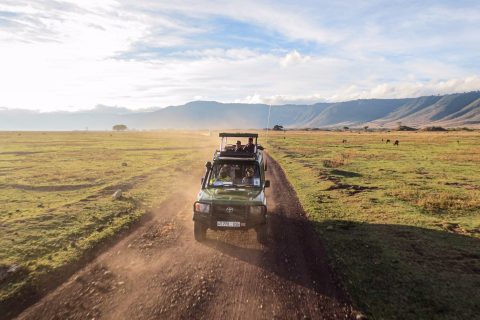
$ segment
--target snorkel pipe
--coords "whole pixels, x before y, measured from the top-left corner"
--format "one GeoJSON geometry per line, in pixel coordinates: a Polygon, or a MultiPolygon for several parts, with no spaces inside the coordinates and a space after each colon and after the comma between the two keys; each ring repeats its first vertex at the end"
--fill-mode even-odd
{"type": "Polygon", "coordinates": [[[205,174],[203,179],[202,177],[202,183],[201,188],[204,189],[206,188],[205,184],[208,183],[208,177],[212,168],[212,163],[209,161],[207,161],[205,165],[206,169],[205,174]]]}

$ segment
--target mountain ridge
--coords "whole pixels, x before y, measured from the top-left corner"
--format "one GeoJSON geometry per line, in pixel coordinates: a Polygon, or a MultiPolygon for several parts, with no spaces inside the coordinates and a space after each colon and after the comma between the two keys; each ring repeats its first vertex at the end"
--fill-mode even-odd
{"type": "MultiPolygon", "coordinates": [[[[44,113],[30,110],[0,108],[0,130],[86,130],[109,130],[114,125],[120,123],[139,130],[150,129],[226,129],[230,128],[247,129],[266,128],[269,110],[269,106],[265,104],[223,103],[212,101],[192,101],[181,106],[155,107],[138,110],[133,110],[121,107],[98,105],[94,109],[70,112],[66,111],[48,112],[44,113]]],[[[322,102],[309,105],[297,105],[291,104],[271,106],[270,125],[280,124],[287,128],[334,128],[346,126],[352,127],[393,128],[401,124],[420,128],[428,126],[460,127],[464,126],[480,128],[480,90],[471,92],[413,98],[393,99],[361,99],[342,102],[322,102]]]]}

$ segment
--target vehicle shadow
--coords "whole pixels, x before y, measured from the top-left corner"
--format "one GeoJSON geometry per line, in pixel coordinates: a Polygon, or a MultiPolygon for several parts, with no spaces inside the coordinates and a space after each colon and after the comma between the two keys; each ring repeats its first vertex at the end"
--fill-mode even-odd
{"type": "Polygon", "coordinates": [[[363,310],[367,310],[374,318],[431,319],[472,319],[477,317],[480,312],[480,240],[478,231],[469,233],[464,230],[445,230],[435,225],[432,229],[413,226],[389,224],[373,224],[336,220],[330,220],[319,223],[315,223],[315,227],[325,241],[329,249],[329,254],[334,260],[336,268],[356,305],[363,310]]]}
{"type": "Polygon", "coordinates": [[[341,289],[339,290],[337,282],[329,265],[328,260],[320,239],[312,228],[312,224],[302,216],[297,219],[287,217],[282,215],[273,214],[268,216],[269,241],[263,245],[258,244],[256,238],[253,233],[240,235],[234,231],[226,231],[225,236],[214,239],[208,237],[204,244],[227,255],[256,266],[276,275],[287,281],[289,281],[322,295],[327,295],[343,302],[348,300],[341,289]]]}
{"type": "Polygon", "coordinates": [[[384,224],[374,224],[337,220],[328,220],[321,222],[313,222],[301,217],[297,218],[288,217],[281,214],[272,214],[269,220],[270,228],[270,239],[267,246],[256,248],[232,241],[209,239],[205,244],[225,254],[273,273],[286,280],[314,291],[319,294],[330,296],[340,300],[346,299],[338,290],[335,282],[339,281],[346,289],[355,307],[375,318],[402,319],[441,318],[474,319],[480,312],[480,241],[478,234],[470,235],[453,232],[402,225],[384,224]],[[328,254],[324,249],[323,244],[328,248],[328,254]]]}

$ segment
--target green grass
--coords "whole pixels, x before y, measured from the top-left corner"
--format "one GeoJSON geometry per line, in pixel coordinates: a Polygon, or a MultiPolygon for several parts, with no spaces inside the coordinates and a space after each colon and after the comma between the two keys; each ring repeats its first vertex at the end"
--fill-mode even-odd
{"type": "Polygon", "coordinates": [[[156,206],[183,184],[178,180],[189,172],[202,170],[204,161],[211,156],[216,139],[201,133],[163,132],[94,133],[82,132],[68,133],[40,132],[2,132],[0,138],[0,241],[0,304],[18,296],[28,289],[37,286],[43,278],[67,265],[80,260],[86,252],[128,226],[151,208],[156,206]],[[114,201],[112,195],[116,189],[122,189],[125,195],[122,199],[114,201]],[[17,267],[16,272],[5,273],[12,265],[17,267]]]}
{"type": "Polygon", "coordinates": [[[356,305],[375,319],[474,319],[480,311],[480,132],[458,133],[410,133],[288,132],[284,133],[272,133],[269,139],[268,151],[282,166],[297,192],[301,202],[326,243],[328,252],[344,284],[356,305]],[[399,147],[384,143],[381,139],[400,140],[399,147]]]}

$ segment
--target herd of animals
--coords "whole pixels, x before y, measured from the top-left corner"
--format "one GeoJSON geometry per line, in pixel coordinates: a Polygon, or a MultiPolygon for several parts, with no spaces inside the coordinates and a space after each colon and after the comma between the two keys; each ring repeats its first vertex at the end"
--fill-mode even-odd
{"type": "MultiPolygon", "coordinates": [[[[393,145],[398,146],[399,144],[399,140],[395,140],[393,144],[393,145]]],[[[387,139],[386,142],[386,144],[391,143],[390,139],[387,139]]],[[[347,143],[347,140],[345,139],[343,139],[342,143],[347,143]]],[[[382,137],[382,142],[384,142],[384,140],[382,137]]]]}

